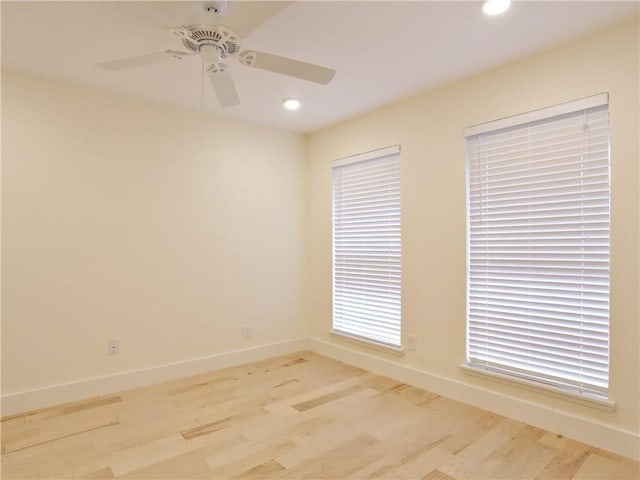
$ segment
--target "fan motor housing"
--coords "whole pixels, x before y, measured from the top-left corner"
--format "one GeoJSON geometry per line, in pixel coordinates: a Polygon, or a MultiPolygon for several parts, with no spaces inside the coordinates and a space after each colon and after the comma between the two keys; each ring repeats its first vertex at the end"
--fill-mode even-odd
{"type": "Polygon", "coordinates": [[[182,44],[189,50],[195,53],[199,53],[202,45],[213,45],[217,47],[220,53],[220,57],[223,58],[229,55],[237,55],[240,50],[240,38],[230,30],[222,26],[200,25],[193,25],[184,27],[190,34],[182,36],[182,44]]]}

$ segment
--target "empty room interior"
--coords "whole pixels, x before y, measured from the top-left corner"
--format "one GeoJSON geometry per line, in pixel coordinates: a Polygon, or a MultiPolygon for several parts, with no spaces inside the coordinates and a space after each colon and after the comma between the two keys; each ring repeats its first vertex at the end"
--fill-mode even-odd
{"type": "Polygon", "coordinates": [[[182,478],[640,479],[640,4],[635,1],[344,1],[77,2],[2,1],[1,105],[1,474],[2,478],[182,478]]]}

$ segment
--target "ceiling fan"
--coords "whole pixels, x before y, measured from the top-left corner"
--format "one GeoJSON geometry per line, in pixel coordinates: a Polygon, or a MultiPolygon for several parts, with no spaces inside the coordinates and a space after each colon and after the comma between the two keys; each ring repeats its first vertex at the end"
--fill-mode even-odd
{"type": "Polygon", "coordinates": [[[216,23],[216,16],[224,15],[227,10],[227,0],[204,3],[202,12],[191,16],[186,25],[169,29],[170,33],[179,38],[187,51],[169,50],[104,62],[96,65],[106,70],[115,71],[174,60],[181,60],[187,57],[199,55],[221,106],[225,107],[240,104],[240,99],[230,69],[225,60],[234,57],[244,66],[270,71],[312,82],[325,85],[329,84],[335,75],[335,70],[317,65],[273,54],[251,50],[241,50],[242,39],[236,30],[240,31],[245,35],[290,2],[240,2],[232,8],[236,19],[230,16],[229,20],[237,26],[233,29],[216,23]]]}

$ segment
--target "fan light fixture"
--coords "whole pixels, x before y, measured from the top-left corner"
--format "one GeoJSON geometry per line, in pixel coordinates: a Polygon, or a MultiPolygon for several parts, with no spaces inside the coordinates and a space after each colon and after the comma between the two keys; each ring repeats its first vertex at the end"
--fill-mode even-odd
{"type": "Polygon", "coordinates": [[[285,109],[292,111],[298,110],[300,108],[301,104],[301,103],[298,99],[294,98],[285,98],[283,101],[283,105],[285,109]]]}
{"type": "Polygon", "coordinates": [[[487,15],[493,16],[501,14],[505,12],[510,6],[512,0],[485,0],[482,6],[483,12],[487,15]]]}

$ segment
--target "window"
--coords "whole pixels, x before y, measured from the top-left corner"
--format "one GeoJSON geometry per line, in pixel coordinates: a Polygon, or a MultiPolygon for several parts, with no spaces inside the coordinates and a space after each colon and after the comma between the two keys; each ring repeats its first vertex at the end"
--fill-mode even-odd
{"type": "Polygon", "coordinates": [[[546,386],[551,389],[606,402],[608,395],[609,340],[609,278],[610,202],[608,94],[596,96],[469,128],[465,132],[468,153],[467,244],[467,365],[471,367],[546,386]]]}
{"type": "Polygon", "coordinates": [[[333,332],[398,348],[401,344],[401,256],[400,167],[399,146],[394,146],[335,161],[333,168],[333,332]]]}

